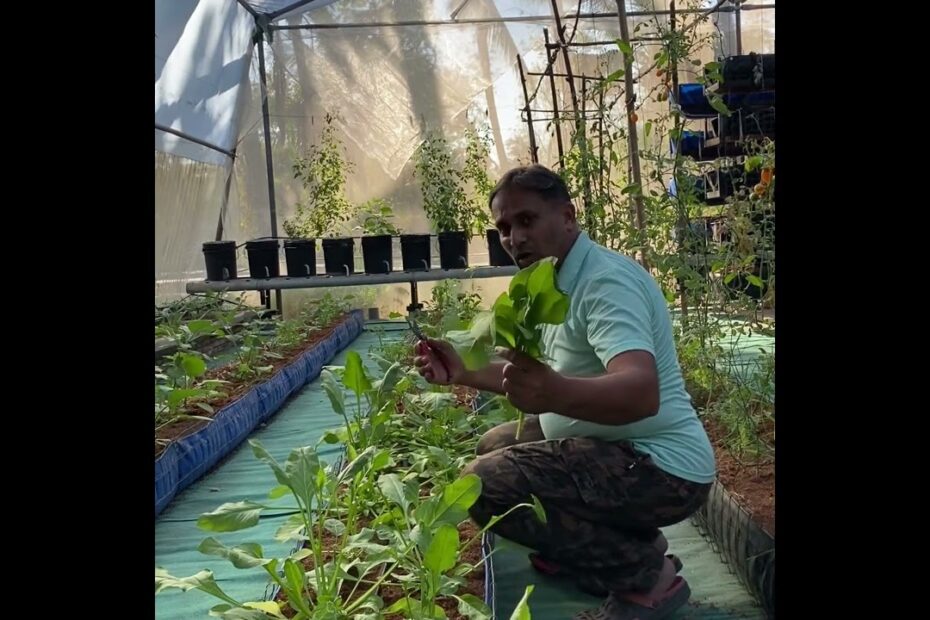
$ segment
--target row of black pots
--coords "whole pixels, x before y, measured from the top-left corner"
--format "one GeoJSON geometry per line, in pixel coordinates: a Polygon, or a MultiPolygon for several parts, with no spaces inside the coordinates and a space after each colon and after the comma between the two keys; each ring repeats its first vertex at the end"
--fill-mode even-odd
{"type": "MultiPolygon", "coordinates": [[[[208,281],[221,281],[237,278],[236,241],[214,241],[202,244],[208,281]]],[[[248,257],[250,278],[257,279],[280,277],[279,240],[271,238],[248,241],[245,245],[248,257]]],[[[385,274],[393,271],[393,240],[391,235],[362,236],[361,242],[365,274],[385,274]]],[[[316,244],[314,239],[289,239],[283,241],[288,277],[308,277],[316,275],[316,244]]],[[[355,273],[355,239],[350,237],[322,239],[326,275],[350,275],[355,273]]],[[[400,236],[403,271],[427,271],[431,269],[430,234],[406,234],[400,236]]],[[[445,232],[438,235],[441,270],[468,267],[468,236],[463,232],[445,232]]],[[[491,266],[508,266],[514,263],[501,244],[497,229],[489,229],[486,233],[491,266]]]]}

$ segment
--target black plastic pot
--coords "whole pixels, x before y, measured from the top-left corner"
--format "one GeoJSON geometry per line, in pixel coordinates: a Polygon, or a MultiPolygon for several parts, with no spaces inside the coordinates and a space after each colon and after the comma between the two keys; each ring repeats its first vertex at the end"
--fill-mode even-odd
{"type": "Polygon", "coordinates": [[[452,232],[443,232],[438,234],[440,258],[440,264],[442,269],[456,269],[468,267],[468,238],[465,232],[461,231],[454,231],[452,232]]]}
{"type": "Polygon", "coordinates": [[[498,229],[488,229],[486,232],[489,254],[489,262],[491,266],[510,266],[515,264],[512,257],[506,252],[501,243],[498,229]]]}
{"type": "Polygon", "coordinates": [[[323,239],[322,244],[324,255],[325,268],[328,275],[350,275],[355,273],[354,262],[354,239],[350,237],[344,238],[327,238],[323,239]]]}
{"type": "Polygon", "coordinates": [[[403,270],[407,272],[412,271],[429,271],[431,267],[431,258],[430,235],[426,234],[408,234],[400,236],[403,270]]]}
{"type": "Polygon", "coordinates": [[[722,80],[720,89],[724,92],[743,92],[775,89],[776,54],[761,54],[751,53],[747,55],[730,56],[724,59],[721,68],[722,80]]]}
{"type": "Polygon", "coordinates": [[[390,273],[393,269],[393,258],[392,235],[386,235],[366,236],[361,240],[365,273],[372,274],[379,274],[390,273]]]}
{"type": "Polygon", "coordinates": [[[288,277],[308,277],[316,275],[316,264],[315,239],[308,239],[299,238],[295,239],[289,239],[284,241],[284,247],[286,262],[288,277]]]}
{"type": "Polygon", "coordinates": [[[212,241],[203,243],[202,249],[204,255],[207,280],[212,281],[222,281],[237,278],[236,245],[235,241],[212,241]]]}
{"type": "Polygon", "coordinates": [[[253,279],[262,279],[278,277],[280,274],[279,251],[279,243],[277,239],[261,239],[246,242],[246,249],[248,257],[250,277],[253,279]]]}

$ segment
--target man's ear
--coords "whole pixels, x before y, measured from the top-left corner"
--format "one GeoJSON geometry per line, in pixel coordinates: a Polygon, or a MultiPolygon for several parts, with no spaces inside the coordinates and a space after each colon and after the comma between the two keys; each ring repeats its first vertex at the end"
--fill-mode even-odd
{"type": "Polygon", "coordinates": [[[570,202],[566,202],[563,210],[566,225],[570,225],[576,223],[576,212],[574,204],[570,202]]]}

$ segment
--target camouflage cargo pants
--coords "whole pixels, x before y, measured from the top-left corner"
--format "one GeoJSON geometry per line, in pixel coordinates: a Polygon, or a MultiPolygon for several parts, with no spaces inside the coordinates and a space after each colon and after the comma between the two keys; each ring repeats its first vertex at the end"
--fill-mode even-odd
{"type": "Polygon", "coordinates": [[[659,528],[683,521],[695,513],[706,500],[711,485],[682,480],[659,469],[648,455],[638,452],[627,442],[614,443],[587,438],[544,439],[537,417],[528,415],[519,443],[515,437],[515,423],[503,424],[486,433],[479,442],[477,458],[462,473],[476,473],[482,480],[482,493],[470,511],[473,519],[482,525],[517,504],[532,501],[531,494],[539,498],[546,512],[547,524],[541,523],[530,509],[517,510],[492,528],[496,534],[537,551],[541,557],[569,571],[588,590],[631,592],[649,591],[655,584],[664,559],[664,551],[655,544],[660,534],[659,528]]]}

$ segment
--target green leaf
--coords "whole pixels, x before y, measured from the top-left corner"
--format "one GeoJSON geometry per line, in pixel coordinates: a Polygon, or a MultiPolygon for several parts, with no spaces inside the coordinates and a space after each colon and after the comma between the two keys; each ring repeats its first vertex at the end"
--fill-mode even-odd
{"type": "Polygon", "coordinates": [[[302,596],[304,588],[306,584],[306,574],[302,567],[292,560],[288,559],[284,563],[283,567],[289,592],[298,593],[302,596]]]}
{"type": "Polygon", "coordinates": [[[617,81],[625,75],[625,71],[623,69],[619,69],[609,74],[605,79],[605,82],[608,83],[617,81]]]}
{"type": "Polygon", "coordinates": [[[534,265],[527,281],[527,292],[531,299],[551,289],[555,280],[555,271],[554,262],[549,259],[544,261],[540,261],[534,265]]]}
{"type": "Polygon", "coordinates": [[[534,585],[530,585],[526,587],[524,594],[511,615],[510,620],[531,620],[531,615],[528,603],[529,596],[530,596],[534,589],[534,585]]]}
{"type": "Polygon", "coordinates": [[[441,519],[445,520],[456,519],[455,524],[461,520],[458,516],[462,513],[467,514],[468,510],[480,496],[482,486],[481,480],[477,475],[469,474],[444,487],[441,494],[441,498],[437,513],[433,517],[433,524],[441,519]]]}
{"type": "Polygon", "coordinates": [[[669,56],[667,50],[663,50],[661,53],[657,54],[656,61],[657,66],[661,67],[665,66],[668,62],[669,56]]]}
{"type": "Polygon", "coordinates": [[[283,542],[294,540],[301,540],[305,538],[303,534],[304,523],[301,514],[294,514],[289,517],[277,530],[274,537],[276,541],[283,542]]]}
{"type": "Polygon", "coordinates": [[[459,603],[458,610],[460,614],[472,620],[490,620],[492,612],[490,608],[483,601],[472,594],[464,594],[462,597],[455,596],[459,603]]]}
{"type": "Polygon", "coordinates": [[[334,374],[328,369],[323,369],[321,373],[321,382],[335,412],[344,416],[346,411],[345,404],[345,394],[342,386],[337,381],[334,374]]]}
{"type": "Polygon", "coordinates": [[[468,517],[468,512],[459,508],[446,506],[442,505],[442,496],[433,496],[420,504],[415,510],[414,515],[417,522],[423,527],[428,528],[440,522],[457,524],[464,520],[468,517]]]}
{"type": "Polygon", "coordinates": [[[617,38],[616,43],[618,47],[623,54],[628,57],[633,57],[633,52],[632,48],[629,43],[617,38]]]}
{"type": "Polygon", "coordinates": [[[209,610],[209,615],[212,617],[221,617],[223,613],[234,608],[231,605],[223,603],[225,604],[220,604],[213,607],[209,610]]]}
{"type": "Polygon", "coordinates": [[[275,601],[259,601],[257,602],[244,602],[243,607],[262,611],[279,618],[286,618],[281,612],[280,606],[275,601]]]}
{"type": "Polygon", "coordinates": [[[294,493],[303,503],[307,508],[311,505],[316,494],[319,474],[322,470],[317,453],[312,447],[301,447],[291,451],[285,464],[284,469],[288,482],[294,493]]]}
{"type": "Polygon", "coordinates": [[[709,95],[709,102],[713,108],[721,114],[728,117],[733,113],[729,110],[721,97],[717,95],[709,95]]]}
{"type": "Polygon", "coordinates": [[[206,372],[206,364],[203,358],[200,355],[186,354],[181,356],[181,365],[186,375],[191,378],[197,378],[206,372]]]}
{"type": "MultiPolygon", "coordinates": [[[[513,294],[503,293],[495,300],[495,303],[491,306],[496,318],[504,316],[515,319],[514,303],[512,295],[513,294]]],[[[531,267],[517,273],[518,276],[526,271],[526,280],[528,280],[530,274],[528,270],[533,268],[531,267]]],[[[525,290],[526,281],[521,285],[525,290]]],[[[511,288],[514,286],[511,283],[511,288]]]]}
{"type": "Polygon", "coordinates": [[[422,609],[422,602],[413,598],[401,598],[383,612],[387,615],[403,612],[407,615],[403,616],[409,618],[427,619],[425,618],[436,619],[441,619],[446,618],[444,610],[438,604],[432,603],[432,614],[422,609]]]}
{"type": "Polygon", "coordinates": [[[495,333],[495,339],[494,344],[499,346],[505,345],[511,348],[516,348],[516,325],[511,307],[508,314],[506,310],[499,315],[495,315],[494,325],[495,333]]]}
{"type": "Polygon", "coordinates": [[[378,486],[381,491],[388,500],[401,507],[406,516],[410,503],[407,497],[407,491],[405,485],[400,479],[396,473],[381,475],[378,480],[378,486]]]}
{"type": "Polygon", "coordinates": [[[448,392],[426,392],[411,397],[410,401],[418,406],[422,406],[431,411],[435,411],[444,407],[453,406],[455,403],[455,395],[448,392]]]}
{"type": "Polygon", "coordinates": [[[340,537],[345,533],[346,528],[345,524],[338,520],[330,518],[324,521],[324,528],[335,536],[340,537]]]}
{"type": "Polygon", "coordinates": [[[328,444],[337,444],[343,441],[347,438],[347,435],[342,428],[342,434],[345,437],[341,437],[341,436],[335,432],[329,431],[326,432],[323,437],[323,441],[328,444]]]}
{"type": "Polygon", "coordinates": [[[429,446],[427,449],[430,454],[437,462],[441,467],[445,467],[451,465],[452,461],[448,453],[444,450],[435,446],[429,446]]]}
{"type": "Polygon", "coordinates": [[[401,598],[389,607],[383,611],[388,614],[400,612],[406,612],[410,611],[410,603],[415,602],[420,603],[414,599],[401,598]]]}
{"type": "Polygon", "coordinates": [[[262,557],[262,550],[259,544],[251,543],[246,543],[232,548],[228,548],[215,538],[211,537],[203,540],[198,547],[198,551],[206,555],[213,555],[224,558],[230,561],[234,567],[241,569],[252,568],[266,564],[270,561],[262,557]]]}
{"type": "Polygon", "coordinates": [[[429,547],[432,539],[431,533],[429,527],[424,527],[418,524],[410,531],[410,538],[416,545],[420,552],[420,553],[425,554],[429,547]]]}
{"type": "Polygon", "coordinates": [[[240,607],[234,608],[219,615],[219,616],[225,620],[267,620],[268,616],[265,612],[255,609],[247,609],[240,607]]]}
{"type": "Polygon", "coordinates": [[[515,274],[510,283],[508,293],[509,299],[504,299],[498,298],[494,305],[495,312],[497,312],[499,302],[503,306],[510,305],[513,309],[519,304],[523,303],[527,296],[527,287],[529,279],[534,269],[538,263],[535,263],[529,267],[522,269],[515,274]]]}
{"type": "Polygon", "coordinates": [[[361,357],[357,351],[350,351],[347,355],[343,382],[346,387],[350,389],[359,397],[372,387],[362,363],[361,357]]]}
{"type": "Polygon", "coordinates": [[[436,574],[443,573],[454,566],[459,546],[459,537],[457,527],[444,522],[433,535],[423,561],[426,568],[436,574]]]}
{"type": "Polygon", "coordinates": [[[491,338],[490,333],[477,339],[472,330],[456,330],[447,333],[445,338],[453,347],[462,359],[463,363],[468,370],[475,370],[484,367],[489,361],[488,348],[491,338]]]}
{"type": "Polygon", "coordinates": [[[537,518],[541,523],[546,524],[547,520],[545,510],[540,501],[535,495],[531,494],[533,502],[533,510],[537,518]]]}
{"type": "Polygon", "coordinates": [[[462,358],[467,369],[472,370],[486,366],[488,359],[487,351],[494,339],[494,314],[490,312],[481,312],[475,316],[469,329],[465,330],[456,330],[448,333],[446,337],[462,358]]]}
{"type": "Polygon", "coordinates": [[[389,450],[385,449],[378,453],[373,458],[371,467],[372,471],[378,471],[391,465],[393,461],[389,450]]]}
{"type": "Polygon", "coordinates": [[[215,582],[212,571],[206,570],[201,571],[192,576],[184,578],[178,578],[171,576],[165,569],[155,568],[155,595],[164,590],[172,588],[188,591],[192,589],[198,589],[221,599],[234,606],[238,606],[238,602],[225,594],[215,582]]]}
{"type": "Polygon", "coordinates": [[[195,388],[189,389],[173,389],[168,395],[167,400],[170,406],[175,406],[190,398],[192,398],[203,395],[203,391],[195,388]]]}
{"type": "Polygon", "coordinates": [[[569,297],[560,291],[556,285],[555,274],[553,271],[550,275],[550,281],[546,283],[547,288],[534,296],[532,304],[526,318],[526,323],[534,328],[539,325],[546,324],[557,325],[563,323],[569,310],[569,297]]]}
{"type": "Polygon", "coordinates": [[[517,324],[517,330],[521,339],[521,342],[526,343],[534,340],[536,336],[536,332],[535,332],[530,328],[522,324],[517,324]]]}
{"type": "Polygon", "coordinates": [[[288,476],[278,463],[267,451],[258,440],[249,439],[249,443],[252,448],[254,455],[260,460],[269,465],[275,474],[276,479],[279,484],[291,487],[292,483],[288,476]]]}
{"type": "Polygon", "coordinates": [[[225,532],[236,531],[249,528],[257,525],[263,506],[250,501],[241,501],[243,502],[225,503],[214,511],[201,515],[197,522],[198,527],[204,530],[216,532],[225,532]]]}
{"type": "Polygon", "coordinates": [[[211,333],[216,330],[216,326],[211,320],[203,319],[199,319],[197,320],[193,320],[187,323],[187,326],[191,333],[197,335],[211,333]]]}
{"type": "Polygon", "coordinates": [[[375,454],[375,446],[370,446],[354,457],[339,475],[339,481],[347,480],[353,477],[359,472],[363,470],[369,465],[375,454]]]}
{"type": "Polygon", "coordinates": [[[399,362],[394,362],[388,369],[383,377],[378,384],[378,389],[379,395],[392,394],[394,389],[399,381],[404,377],[405,369],[399,362]]]}
{"type": "Polygon", "coordinates": [[[758,168],[762,165],[763,161],[762,157],[758,155],[747,158],[744,164],[744,171],[750,172],[758,168]]]}
{"type": "Polygon", "coordinates": [[[750,273],[747,277],[748,282],[753,285],[762,289],[763,285],[763,281],[757,276],[750,273]]]}

